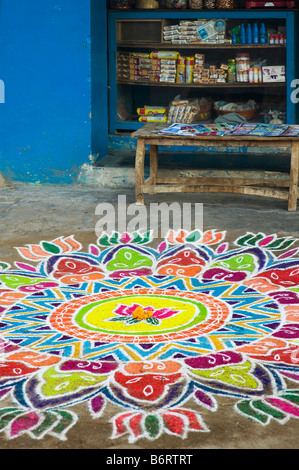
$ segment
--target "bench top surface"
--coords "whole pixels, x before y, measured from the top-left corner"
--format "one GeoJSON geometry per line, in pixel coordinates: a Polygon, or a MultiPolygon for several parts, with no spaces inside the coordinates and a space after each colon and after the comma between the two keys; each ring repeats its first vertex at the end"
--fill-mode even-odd
{"type": "Polygon", "coordinates": [[[299,142],[299,137],[284,137],[280,136],[276,137],[254,136],[234,136],[230,135],[224,136],[196,136],[192,135],[188,136],[176,135],[159,134],[157,133],[169,125],[166,123],[148,123],[130,135],[133,137],[148,139],[164,139],[162,138],[177,140],[193,140],[197,141],[206,140],[210,141],[213,140],[219,142],[219,140],[228,141],[259,141],[271,143],[272,142],[283,142],[287,147],[293,141],[299,142]]]}

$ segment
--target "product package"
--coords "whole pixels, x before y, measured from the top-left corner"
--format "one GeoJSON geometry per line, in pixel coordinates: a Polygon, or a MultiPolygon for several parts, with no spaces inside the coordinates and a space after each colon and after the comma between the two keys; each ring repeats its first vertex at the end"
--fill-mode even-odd
{"type": "Polygon", "coordinates": [[[166,116],[160,115],[162,116],[140,116],[138,120],[139,122],[152,123],[156,122],[157,123],[166,123],[167,121],[167,116],[165,115],[166,116]]]}
{"type": "Polygon", "coordinates": [[[283,136],[290,137],[298,137],[299,135],[299,125],[289,125],[287,129],[283,134],[283,136]]]}
{"type": "Polygon", "coordinates": [[[225,31],[226,24],[224,20],[217,20],[215,21],[209,21],[205,24],[199,27],[198,26],[197,32],[199,35],[202,41],[204,41],[211,38],[215,36],[221,32],[225,31]]]}
{"type": "Polygon", "coordinates": [[[137,110],[137,114],[139,115],[152,116],[165,115],[167,111],[167,109],[168,108],[156,106],[158,107],[152,106],[145,106],[142,108],[138,108],[137,110]]]}
{"type": "Polygon", "coordinates": [[[264,83],[279,82],[285,82],[286,79],[285,74],[285,66],[283,65],[277,65],[275,66],[263,66],[262,69],[262,79],[264,83]]]}

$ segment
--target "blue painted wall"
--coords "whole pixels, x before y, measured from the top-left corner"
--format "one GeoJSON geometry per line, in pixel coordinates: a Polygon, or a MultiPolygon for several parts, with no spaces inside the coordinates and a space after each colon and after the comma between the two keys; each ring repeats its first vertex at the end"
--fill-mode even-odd
{"type": "Polygon", "coordinates": [[[102,156],[107,153],[107,126],[106,105],[107,84],[106,61],[100,78],[95,76],[98,69],[94,64],[91,55],[92,48],[97,60],[106,57],[106,7],[104,3],[90,4],[90,0],[45,0],[0,0],[0,79],[5,83],[5,103],[0,103],[0,170],[4,176],[15,180],[35,182],[72,182],[76,176],[80,166],[84,163],[90,163],[89,157],[92,152],[102,156]],[[100,23],[97,29],[91,21],[91,5],[100,23]],[[100,101],[103,112],[95,111],[91,120],[91,111],[100,101]],[[91,28],[98,37],[91,36],[91,28]],[[97,137],[100,131],[101,139],[97,137]]]}

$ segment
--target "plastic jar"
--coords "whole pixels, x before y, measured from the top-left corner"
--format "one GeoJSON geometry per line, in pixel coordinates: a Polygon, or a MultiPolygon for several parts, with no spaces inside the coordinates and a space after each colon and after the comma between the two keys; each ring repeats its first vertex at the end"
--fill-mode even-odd
{"type": "Polygon", "coordinates": [[[216,0],[204,0],[204,8],[207,9],[215,9],[216,7],[216,0]]]}
{"type": "Polygon", "coordinates": [[[189,0],[189,8],[192,9],[202,9],[203,7],[203,2],[204,4],[203,0],[189,0]]]}
{"type": "Polygon", "coordinates": [[[230,82],[231,83],[236,81],[236,68],[235,59],[230,59],[228,63],[228,82],[230,82]]]}
{"type": "Polygon", "coordinates": [[[135,0],[135,8],[138,9],[158,9],[159,7],[159,2],[156,0],[135,0]]]}
{"type": "Polygon", "coordinates": [[[113,9],[129,9],[133,8],[134,4],[134,0],[110,0],[110,8],[113,9]]]}
{"type": "Polygon", "coordinates": [[[188,5],[188,0],[166,0],[166,7],[170,9],[186,9],[188,5]]]}
{"type": "Polygon", "coordinates": [[[249,73],[250,63],[249,54],[241,53],[237,54],[236,55],[236,68],[237,82],[248,82],[249,80],[249,73]]]}
{"type": "Polygon", "coordinates": [[[234,0],[217,0],[216,4],[216,8],[219,9],[233,9],[234,7],[234,0]]]}

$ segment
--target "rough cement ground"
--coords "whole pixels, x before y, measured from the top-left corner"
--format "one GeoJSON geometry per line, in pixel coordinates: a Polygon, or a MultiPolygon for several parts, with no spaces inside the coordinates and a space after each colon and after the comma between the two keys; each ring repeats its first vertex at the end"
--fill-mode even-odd
{"type": "MultiPolygon", "coordinates": [[[[229,398],[218,399],[219,409],[217,413],[207,412],[210,433],[190,433],[186,440],[167,435],[154,442],[141,439],[134,444],[128,444],[126,437],[111,441],[111,427],[110,418],[120,410],[112,406],[107,407],[102,417],[96,420],[91,419],[84,404],[77,406],[75,410],[79,417],[79,421],[68,433],[66,441],[61,441],[49,436],[37,442],[25,436],[9,441],[0,433],[0,449],[107,449],[113,451],[120,449],[210,449],[290,449],[299,448],[298,435],[298,420],[293,418],[283,425],[273,422],[267,426],[262,426],[233,412],[234,401],[229,398]]],[[[103,201],[117,205],[118,192],[77,185],[59,186],[13,184],[6,188],[0,190],[0,260],[10,262],[17,260],[17,253],[14,247],[45,240],[49,241],[59,236],[73,235],[83,244],[83,248],[96,241],[95,226],[99,217],[95,213],[96,206],[103,201]]],[[[288,212],[286,201],[245,196],[213,194],[176,194],[166,196],[164,202],[200,202],[204,204],[204,229],[228,230],[229,240],[233,240],[246,231],[292,235],[299,239],[299,209],[295,212],[288,212]]],[[[127,204],[134,203],[134,191],[121,191],[127,198],[127,204]]],[[[146,197],[146,205],[151,202],[160,202],[160,195],[146,197]]],[[[205,410],[202,418],[205,422],[205,410]]],[[[188,407],[194,406],[191,402],[188,407]]]]}
{"type": "Polygon", "coordinates": [[[7,181],[6,180],[3,176],[1,172],[0,174],[0,189],[6,188],[8,185],[7,181]]]}

